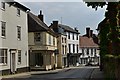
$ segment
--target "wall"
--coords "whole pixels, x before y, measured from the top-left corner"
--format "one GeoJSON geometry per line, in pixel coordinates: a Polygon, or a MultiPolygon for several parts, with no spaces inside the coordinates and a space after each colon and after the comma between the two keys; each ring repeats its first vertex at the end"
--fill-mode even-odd
{"type": "MultiPolygon", "coordinates": [[[[26,12],[22,11],[21,9],[20,13],[21,12],[20,14],[22,15],[18,16],[17,15],[17,8],[13,6],[9,6],[6,2],[6,6],[4,7],[6,7],[4,11],[0,9],[0,12],[2,12],[2,19],[0,19],[0,21],[2,21],[6,22],[6,38],[4,38],[0,37],[0,41],[2,41],[2,45],[0,45],[0,48],[7,48],[8,50],[8,56],[7,60],[8,64],[7,65],[2,67],[2,69],[10,69],[10,54],[9,49],[15,49],[23,51],[21,53],[22,60],[21,58],[22,61],[20,62],[22,62],[19,66],[17,62],[16,63],[16,67],[19,68],[24,67],[28,67],[28,31],[27,33],[28,29],[27,20],[27,16],[26,12]],[[17,26],[21,26],[21,40],[18,40],[17,37],[17,26]],[[27,52],[27,57],[26,55],[27,52]]],[[[16,52],[16,61],[18,61],[18,55],[16,52]]]]}

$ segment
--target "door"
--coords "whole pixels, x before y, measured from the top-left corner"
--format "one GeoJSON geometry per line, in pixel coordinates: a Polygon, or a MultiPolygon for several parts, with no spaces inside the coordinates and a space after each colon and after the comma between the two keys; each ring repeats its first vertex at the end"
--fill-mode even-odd
{"type": "Polygon", "coordinates": [[[11,63],[10,61],[11,65],[10,63],[11,68],[11,72],[14,73],[15,73],[16,69],[16,65],[15,62],[16,64],[15,53],[11,53],[11,63]]]}

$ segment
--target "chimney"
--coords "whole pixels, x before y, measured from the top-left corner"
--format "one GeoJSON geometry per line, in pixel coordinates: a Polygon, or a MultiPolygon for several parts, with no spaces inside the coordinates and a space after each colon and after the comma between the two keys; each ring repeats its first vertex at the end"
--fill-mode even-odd
{"type": "Polygon", "coordinates": [[[58,32],[58,21],[53,21],[53,30],[56,32],[58,32]]]}
{"type": "Polygon", "coordinates": [[[78,32],[77,26],[76,28],[75,26],[74,30],[78,32]]]}
{"type": "Polygon", "coordinates": [[[58,26],[58,21],[53,21],[53,26],[57,28],[58,26]]]}
{"type": "Polygon", "coordinates": [[[86,35],[89,39],[90,35],[90,28],[88,26],[86,29],[86,35]]]}
{"type": "Polygon", "coordinates": [[[90,37],[93,37],[93,30],[90,30],[90,37]]]}
{"type": "Polygon", "coordinates": [[[40,15],[39,13],[38,17],[42,22],[44,22],[44,16],[42,15],[42,11],[40,9],[40,15]]]}

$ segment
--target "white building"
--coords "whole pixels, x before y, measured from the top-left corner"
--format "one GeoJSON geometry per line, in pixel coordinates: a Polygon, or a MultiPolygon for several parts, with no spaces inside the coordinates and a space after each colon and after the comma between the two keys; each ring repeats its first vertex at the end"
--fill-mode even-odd
{"type": "Polygon", "coordinates": [[[0,18],[0,37],[1,35],[0,40],[0,70],[2,73],[2,75],[7,74],[18,72],[20,72],[27,71],[29,67],[28,62],[28,32],[27,15],[27,11],[29,11],[29,9],[17,2],[0,2],[1,6],[0,4],[0,13],[2,14],[0,18]]]}
{"type": "Polygon", "coordinates": [[[74,29],[66,25],[59,24],[60,27],[63,28],[64,31],[67,36],[67,60],[68,64],[67,62],[68,66],[71,65],[76,66],[77,62],[78,64],[80,54],[79,51],[79,34],[80,34],[76,28],[74,29]]]}
{"type": "Polygon", "coordinates": [[[86,35],[80,36],[80,50],[82,53],[80,57],[80,59],[79,63],[85,65],[98,65],[99,63],[99,56],[100,58],[99,53],[99,47],[97,43],[98,39],[95,35],[94,35],[92,30],[89,29],[91,28],[86,28],[86,35]]]}

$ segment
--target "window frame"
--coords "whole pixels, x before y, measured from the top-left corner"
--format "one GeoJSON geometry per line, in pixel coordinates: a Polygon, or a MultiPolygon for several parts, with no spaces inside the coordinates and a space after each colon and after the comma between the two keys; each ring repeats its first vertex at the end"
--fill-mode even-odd
{"type": "Polygon", "coordinates": [[[7,60],[8,56],[8,49],[0,49],[0,65],[7,65],[8,61],[7,62],[8,58],[7,60]],[[2,52],[3,52],[3,53],[2,54],[2,52]],[[2,58],[3,58],[3,59],[2,60],[2,58]]]}
{"type": "Polygon", "coordinates": [[[75,53],[75,44],[73,44],[73,53],[75,53]]]}
{"type": "Polygon", "coordinates": [[[55,45],[55,37],[53,37],[53,45],[55,45]]]}
{"type": "Polygon", "coordinates": [[[22,59],[21,54],[21,50],[18,50],[18,63],[20,66],[21,62],[21,57],[22,59]]]}
{"type": "Polygon", "coordinates": [[[21,26],[17,26],[17,39],[20,40],[21,40],[21,26]]]}
{"type": "Polygon", "coordinates": [[[68,39],[70,39],[70,32],[68,32],[68,39]]]}
{"type": "Polygon", "coordinates": [[[35,34],[34,32],[34,42],[39,42],[40,44],[41,40],[41,33],[40,32],[36,32],[35,34]]]}
{"type": "Polygon", "coordinates": [[[72,33],[73,41],[74,39],[74,33],[72,33]]]}
{"type": "Polygon", "coordinates": [[[51,45],[51,37],[52,37],[49,33],[49,45],[51,45]]]}
{"type": "Polygon", "coordinates": [[[4,37],[5,39],[6,35],[6,22],[2,21],[1,22],[1,37],[4,37]]]}
{"type": "Polygon", "coordinates": [[[68,44],[69,52],[70,54],[71,52],[71,44],[68,44]]]}

